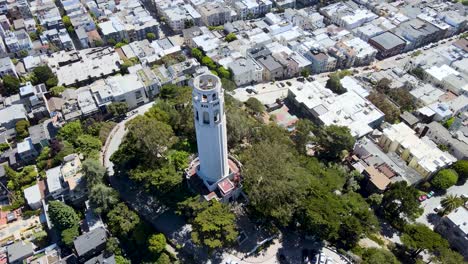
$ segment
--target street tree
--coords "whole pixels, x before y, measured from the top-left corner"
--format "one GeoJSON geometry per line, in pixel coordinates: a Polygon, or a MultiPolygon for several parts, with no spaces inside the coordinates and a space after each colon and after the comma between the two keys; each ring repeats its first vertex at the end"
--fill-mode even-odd
{"type": "Polygon", "coordinates": [[[405,226],[404,231],[401,237],[401,240],[410,253],[413,258],[416,258],[423,250],[427,250],[432,253],[437,251],[440,248],[448,248],[449,246],[448,242],[438,234],[425,225],[417,223],[419,224],[410,224],[405,226]]]}
{"type": "Polygon", "coordinates": [[[102,144],[101,140],[97,137],[91,136],[93,135],[84,134],[79,136],[78,137],[76,141],[76,149],[86,157],[97,156],[97,153],[101,150],[102,144]]]}
{"type": "Polygon", "coordinates": [[[384,249],[374,248],[366,248],[362,254],[362,264],[400,264],[400,263],[397,259],[394,254],[393,254],[389,251],[384,249]]]}
{"type": "Polygon", "coordinates": [[[66,229],[61,232],[61,239],[64,244],[69,247],[71,247],[73,244],[74,239],[79,236],[78,227],[79,226],[75,226],[66,229]]]}
{"type": "Polygon", "coordinates": [[[452,169],[442,169],[437,173],[431,181],[431,185],[437,189],[441,190],[445,190],[452,186],[456,184],[458,180],[458,175],[456,171],[452,169]]]}
{"type": "Polygon", "coordinates": [[[459,160],[453,165],[452,169],[454,169],[457,173],[459,177],[461,180],[465,180],[468,179],[468,160],[459,160]]]}
{"type": "Polygon", "coordinates": [[[441,205],[443,209],[443,213],[446,214],[448,214],[457,208],[463,205],[465,203],[464,202],[463,198],[457,196],[457,195],[450,194],[441,199],[441,205]]]}
{"type": "Polygon", "coordinates": [[[237,37],[234,33],[230,32],[232,33],[227,34],[225,38],[226,43],[227,42],[231,42],[237,39],[237,37]]]}
{"type": "Polygon", "coordinates": [[[463,256],[457,252],[446,247],[440,247],[435,254],[431,259],[431,263],[440,264],[459,264],[466,263],[463,256]]]}
{"type": "Polygon", "coordinates": [[[418,190],[412,186],[408,186],[404,180],[400,182],[392,183],[384,194],[381,205],[381,211],[384,217],[394,226],[401,229],[408,221],[414,220],[422,214],[422,209],[417,199],[419,195],[418,190]]]}

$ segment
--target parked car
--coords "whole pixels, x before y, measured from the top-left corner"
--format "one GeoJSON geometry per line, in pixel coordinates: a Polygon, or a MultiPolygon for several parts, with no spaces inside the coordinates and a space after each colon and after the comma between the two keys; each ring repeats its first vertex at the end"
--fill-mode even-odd
{"type": "Polygon", "coordinates": [[[428,199],[427,195],[422,195],[417,199],[421,202],[422,202],[428,199]]]}
{"type": "Polygon", "coordinates": [[[434,191],[430,191],[427,195],[427,197],[428,199],[432,197],[434,195],[434,191]]]}

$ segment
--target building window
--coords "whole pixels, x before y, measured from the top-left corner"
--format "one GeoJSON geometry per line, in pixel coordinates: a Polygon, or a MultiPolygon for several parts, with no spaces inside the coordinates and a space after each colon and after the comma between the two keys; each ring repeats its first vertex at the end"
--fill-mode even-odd
{"type": "Polygon", "coordinates": [[[198,111],[194,112],[196,113],[196,119],[198,122],[199,118],[199,114],[198,111]]]}
{"type": "Polygon", "coordinates": [[[204,113],[203,111],[203,123],[206,124],[210,124],[209,113],[205,111],[204,113]]]}
{"type": "Polygon", "coordinates": [[[214,121],[215,123],[219,123],[220,121],[220,115],[219,111],[216,111],[214,115],[214,121]]]}
{"type": "Polygon", "coordinates": [[[213,94],[212,96],[212,100],[216,100],[216,94],[213,94]]]}

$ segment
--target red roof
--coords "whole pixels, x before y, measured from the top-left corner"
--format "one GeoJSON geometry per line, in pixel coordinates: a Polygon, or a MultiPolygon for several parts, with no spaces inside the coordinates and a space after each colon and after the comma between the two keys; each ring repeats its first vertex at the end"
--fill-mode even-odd
{"type": "Polygon", "coordinates": [[[218,183],[218,187],[221,191],[223,195],[227,194],[228,193],[235,188],[234,184],[227,178],[222,181],[218,183]]]}

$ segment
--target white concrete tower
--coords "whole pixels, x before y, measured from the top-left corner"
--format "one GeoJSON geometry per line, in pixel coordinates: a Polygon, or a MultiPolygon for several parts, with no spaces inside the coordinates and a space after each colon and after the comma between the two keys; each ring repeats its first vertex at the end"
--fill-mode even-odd
{"type": "Polygon", "coordinates": [[[215,187],[215,183],[229,174],[226,123],[226,118],[224,110],[224,97],[220,79],[211,73],[196,76],[191,82],[193,89],[192,95],[195,119],[195,125],[198,150],[198,154],[200,165],[197,172],[200,177],[210,186],[209,189],[215,187]]]}

